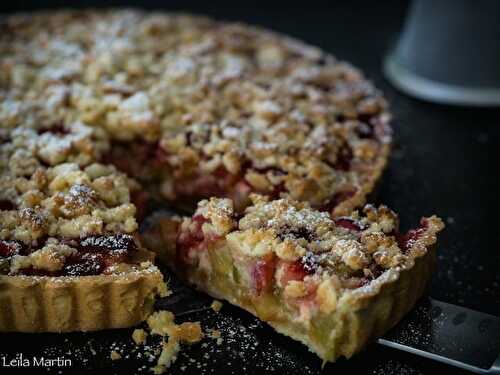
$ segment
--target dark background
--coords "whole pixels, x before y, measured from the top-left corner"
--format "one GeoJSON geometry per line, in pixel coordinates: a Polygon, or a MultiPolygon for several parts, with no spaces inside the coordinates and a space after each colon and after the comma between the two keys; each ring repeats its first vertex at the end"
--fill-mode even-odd
{"type": "MultiPolygon", "coordinates": [[[[390,164],[382,182],[376,203],[384,203],[399,212],[404,227],[416,224],[421,216],[435,213],[444,219],[447,227],[439,239],[438,270],[434,277],[430,291],[432,298],[500,316],[500,255],[497,241],[500,233],[495,223],[500,207],[497,197],[498,185],[498,163],[500,159],[500,110],[444,106],[427,103],[404,96],[389,85],[382,75],[381,66],[382,59],[396,39],[403,22],[407,4],[403,1],[337,1],[330,4],[306,2],[301,6],[268,4],[258,7],[228,2],[206,2],[184,1],[100,2],[82,1],[77,6],[118,6],[122,4],[147,8],[161,8],[206,14],[222,20],[241,21],[259,25],[300,38],[356,65],[382,90],[390,103],[394,118],[395,146],[390,164]]],[[[323,373],[348,372],[378,374],[405,374],[458,373],[458,370],[378,346],[373,345],[352,360],[326,366],[323,373]]],[[[286,366],[258,367],[259,357],[242,357],[241,363],[247,362],[246,366],[233,369],[229,360],[218,362],[212,359],[215,372],[282,373],[306,373],[305,365],[315,373],[319,371],[320,362],[300,348],[292,357],[299,363],[293,364],[293,371],[286,366]]],[[[31,350],[61,341],[61,335],[43,335],[42,341],[33,335],[3,334],[0,338],[0,354],[14,348],[27,348],[31,350]]],[[[1,12],[67,6],[71,3],[60,1],[17,1],[0,4],[1,12]]],[[[264,344],[269,339],[287,350],[297,344],[268,332],[267,327],[261,327],[264,344]]],[[[121,365],[102,365],[122,373],[126,370],[134,374],[134,361],[125,362],[121,365]]],[[[225,307],[226,314],[251,321],[250,317],[232,308],[225,307]]],[[[122,338],[122,333],[100,334],[84,338],[98,341],[100,337],[122,338]]],[[[69,341],[82,342],[81,335],[68,335],[69,341]]],[[[179,371],[181,364],[177,364],[173,370],[179,371]]]]}

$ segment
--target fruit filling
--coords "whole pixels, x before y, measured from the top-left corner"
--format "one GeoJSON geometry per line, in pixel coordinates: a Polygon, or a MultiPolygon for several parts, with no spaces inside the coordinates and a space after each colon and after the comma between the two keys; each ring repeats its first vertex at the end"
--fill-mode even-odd
{"type": "MultiPolygon", "coordinates": [[[[237,297],[245,299],[266,298],[266,303],[285,304],[300,315],[309,314],[313,311],[334,309],[334,302],[348,291],[363,287],[368,287],[384,274],[392,269],[402,269],[412,263],[414,255],[425,251],[424,241],[431,240],[444,224],[436,217],[422,219],[421,227],[399,235],[399,222],[395,213],[384,206],[377,208],[367,204],[362,211],[354,211],[351,215],[333,218],[327,213],[312,209],[309,204],[289,199],[269,200],[267,196],[251,194],[252,202],[242,215],[237,215],[231,200],[214,198],[200,202],[195,215],[190,219],[185,219],[180,227],[177,242],[177,269],[187,271],[188,275],[203,275],[199,280],[225,280],[219,284],[223,288],[238,290],[237,297]],[[237,285],[226,286],[232,282],[237,285]]],[[[258,309],[265,308],[260,303],[258,309]]]]}
{"type": "Polygon", "coordinates": [[[63,239],[59,241],[52,239],[39,246],[26,246],[18,241],[12,241],[0,240],[0,262],[3,266],[1,270],[11,275],[60,276],[82,276],[97,275],[112,272],[121,264],[133,263],[133,257],[139,251],[134,236],[126,234],[112,234],[114,235],[90,236],[80,239],[63,239]]]}

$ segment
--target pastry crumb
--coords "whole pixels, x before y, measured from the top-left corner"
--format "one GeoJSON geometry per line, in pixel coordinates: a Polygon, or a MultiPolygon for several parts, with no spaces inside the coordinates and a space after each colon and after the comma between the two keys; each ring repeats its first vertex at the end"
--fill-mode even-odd
{"type": "Polygon", "coordinates": [[[140,345],[144,344],[148,335],[147,332],[143,329],[135,329],[132,334],[132,338],[136,345],[140,345]]]}
{"type": "Polygon", "coordinates": [[[176,331],[175,336],[179,340],[190,344],[198,342],[203,338],[203,333],[199,322],[184,322],[176,327],[176,331]]]}
{"type": "Polygon", "coordinates": [[[223,304],[222,302],[218,300],[214,300],[211,305],[212,310],[216,312],[219,312],[223,306],[223,304]]]}
{"type": "MultiPolygon", "coordinates": [[[[151,369],[155,374],[163,374],[170,366],[175,361],[180,350],[180,343],[184,343],[191,344],[199,342],[204,337],[200,322],[186,322],[179,324],[174,323],[175,317],[173,313],[165,310],[161,310],[153,313],[148,317],[147,322],[149,328],[152,334],[159,335],[168,339],[164,342],[156,366],[151,369]]],[[[133,336],[140,338],[143,333],[135,333],[141,329],[135,330],[133,336]]]]}
{"type": "Polygon", "coordinates": [[[163,344],[162,350],[156,366],[152,368],[153,373],[159,375],[165,373],[168,368],[176,361],[180,348],[178,341],[174,338],[170,338],[167,342],[163,344]]]}
{"type": "Polygon", "coordinates": [[[215,340],[217,345],[221,345],[223,342],[223,340],[221,336],[221,331],[216,329],[209,329],[208,332],[207,336],[215,340]]]}
{"type": "Polygon", "coordinates": [[[169,288],[168,281],[166,281],[160,285],[159,295],[163,298],[170,296],[172,294],[172,290],[169,288]]]}
{"type": "Polygon", "coordinates": [[[112,361],[114,361],[118,360],[122,358],[121,354],[114,350],[112,352],[111,350],[110,357],[112,361]]]}

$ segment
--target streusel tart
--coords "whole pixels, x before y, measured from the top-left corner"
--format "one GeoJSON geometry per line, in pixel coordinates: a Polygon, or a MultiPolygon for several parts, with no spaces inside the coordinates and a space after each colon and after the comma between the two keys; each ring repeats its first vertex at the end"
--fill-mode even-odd
{"type": "Polygon", "coordinates": [[[159,224],[166,241],[163,255],[177,273],[200,289],[215,297],[224,299],[247,310],[268,323],[278,331],[302,342],[325,361],[333,361],[340,356],[349,357],[359,350],[371,339],[381,335],[397,323],[423,293],[434,266],[436,234],[443,229],[443,222],[435,216],[421,219],[420,227],[404,234],[400,233],[397,215],[385,206],[366,205],[361,212],[354,211],[351,215],[333,218],[326,213],[312,209],[308,203],[288,199],[268,200],[268,196],[252,195],[253,204],[248,207],[243,215],[236,213],[232,200],[216,198],[201,201],[193,217],[181,220],[165,219],[159,224]],[[171,241],[173,233],[178,233],[175,245],[171,241]]]}
{"type": "Polygon", "coordinates": [[[0,331],[56,331],[89,330],[129,326],[140,322],[151,311],[153,299],[165,289],[161,275],[137,237],[137,221],[151,196],[184,207],[194,207],[200,198],[219,197],[200,203],[196,215],[181,224],[174,220],[161,221],[161,230],[145,238],[174,269],[200,288],[251,311],[277,329],[305,343],[326,361],[353,354],[370,338],[395,324],[421,293],[430,273],[433,255],[429,248],[443,224],[435,217],[422,220],[422,228],[400,236],[395,215],[386,208],[365,207],[364,216],[352,210],[364,204],[384,169],[390,148],[391,134],[385,100],[358,70],[313,47],[281,35],[244,25],[221,23],[200,17],[131,11],[101,10],[97,11],[64,11],[9,16],[0,21],[0,304],[0,331]]]}

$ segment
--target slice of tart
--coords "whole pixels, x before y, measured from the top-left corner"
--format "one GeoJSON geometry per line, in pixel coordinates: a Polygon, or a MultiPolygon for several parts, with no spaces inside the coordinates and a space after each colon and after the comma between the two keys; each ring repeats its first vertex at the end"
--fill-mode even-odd
{"type": "Polygon", "coordinates": [[[235,213],[231,200],[214,198],[200,202],[194,216],[181,221],[163,220],[162,227],[166,245],[161,256],[171,264],[173,270],[200,289],[243,308],[265,321],[280,332],[302,342],[325,361],[333,361],[340,356],[350,357],[372,339],[382,334],[397,323],[422,294],[429,280],[434,264],[436,235],[443,227],[442,221],[434,216],[422,219],[420,227],[405,234],[399,233],[397,214],[382,205],[378,209],[368,204],[361,212],[355,211],[349,216],[331,218],[329,214],[312,209],[308,204],[289,199],[269,201],[264,196],[252,195],[252,203],[242,216],[235,213]],[[175,246],[170,242],[174,232],[178,232],[175,246]]]}

